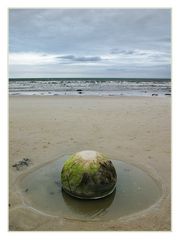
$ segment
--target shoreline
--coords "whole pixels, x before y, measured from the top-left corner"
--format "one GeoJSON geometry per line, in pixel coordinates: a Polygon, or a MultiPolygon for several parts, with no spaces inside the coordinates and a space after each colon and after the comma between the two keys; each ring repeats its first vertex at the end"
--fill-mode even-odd
{"type": "Polygon", "coordinates": [[[76,93],[77,94],[55,94],[57,93],[51,94],[42,94],[44,93],[38,94],[28,94],[14,93],[9,93],[9,97],[41,97],[47,97],[45,96],[54,97],[129,97],[157,97],[155,98],[164,97],[171,97],[171,93],[163,93],[159,94],[153,93],[149,95],[132,95],[118,94],[120,95],[112,94],[106,94],[102,95],[94,94],[83,94],[85,93],[80,94],[76,93]]]}
{"type": "Polygon", "coordinates": [[[89,99],[96,98],[118,98],[116,99],[125,98],[129,99],[134,98],[140,98],[145,99],[152,98],[156,99],[163,98],[171,99],[172,96],[171,95],[167,95],[149,96],[143,96],[145,95],[140,96],[136,96],[118,95],[11,95],[11,94],[7,97],[12,98],[29,98],[48,98],[66,98],[64,99],[73,98],[91,98],[89,99]]]}
{"type": "Polygon", "coordinates": [[[9,179],[10,195],[9,199],[11,203],[9,221],[11,231],[21,230],[34,230],[38,231],[45,230],[87,230],[91,231],[98,230],[125,230],[123,231],[134,230],[141,231],[145,230],[156,231],[158,230],[167,231],[171,229],[171,204],[170,200],[171,186],[171,146],[170,142],[171,138],[170,130],[171,114],[171,98],[167,97],[138,97],[116,96],[74,96],[10,96],[9,99],[9,140],[10,144],[9,149],[9,179]],[[24,209],[16,208],[22,203],[14,188],[14,181],[22,175],[41,165],[53,160],[62,153],[76,152],[87,148],[101,151],[115,159],[119,159],[143,169],[151,175],[156,174],[165,186],[163,198],[147,209],[135,214],[118,219],[105,222],[84,222],[78,223],[78,220],[64,219],[55,220],[50,217],[43,217],[39,214],[34,212],[29,209],[24,209]],[[24,157],[28,157],[32,159],[33,165],[22,171],[16,171],[10,166],[24,157]]]}

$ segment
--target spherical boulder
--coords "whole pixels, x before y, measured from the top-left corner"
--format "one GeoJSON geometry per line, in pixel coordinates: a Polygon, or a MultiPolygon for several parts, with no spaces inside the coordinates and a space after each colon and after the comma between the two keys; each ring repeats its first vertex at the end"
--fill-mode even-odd
{"type": "Polygon", "coordinates": [[[66,161],[61,172],[61,177],[62,189],[67,193],[72,196],[79,198],[86,199],[96,199],[104,197],[110,194],[114,191],[117,179],[116,171],[111,161],[105,156],[101,153],[94,151],[86,150],[88,151],[83,151],[76,153],[66,160],[66,161]]]}

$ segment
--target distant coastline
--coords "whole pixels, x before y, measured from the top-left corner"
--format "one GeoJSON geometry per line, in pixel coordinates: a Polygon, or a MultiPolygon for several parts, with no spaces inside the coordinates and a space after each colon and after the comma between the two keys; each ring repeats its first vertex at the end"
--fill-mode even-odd
{"type": "Polygon", "coordinates": [[[68,81],[75,80],[87,80],[94,81],[92,80],[101,81],[110,81],[108,80],[117,81],[130,81],[134,82],[139,81],[158,81],[156,82],[163,81],[171,81],[171,78],[93,78],[95,77],[89,78],[34,78],[30,77],[32,78],[9,78],[9,81],[28,81],[32,80],[41,81],[45,81],[50,80],[48,81],[55,80],[63,81],[70,80],[68,81]]]}

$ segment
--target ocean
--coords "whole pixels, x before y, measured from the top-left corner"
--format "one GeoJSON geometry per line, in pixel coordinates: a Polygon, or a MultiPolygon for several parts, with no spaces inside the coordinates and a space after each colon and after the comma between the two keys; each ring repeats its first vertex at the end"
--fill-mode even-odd
{"type": "Polygon", "coordinates": [[[146,78],[139,78],[141,79],[133,78],[72,78],[9,78],[9,94],[12,95],[62,95],[60,96],[68,95],[78,96],[76,95],[86,96],[146,96],[171,96],[171,79],[166,79],[152,78],[154,79],[146,78]]]}

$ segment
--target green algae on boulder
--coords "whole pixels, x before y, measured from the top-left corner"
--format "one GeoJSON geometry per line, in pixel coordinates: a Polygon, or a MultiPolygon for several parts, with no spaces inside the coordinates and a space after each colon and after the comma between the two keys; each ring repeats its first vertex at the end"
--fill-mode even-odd
{"type": "Polygon", "coordinates": [[[65,163],[62,170],[61,175],[61,181],[63,190],[72,196],[84,199],[96,199],[104,197],[110,194],[114,191],[117,179],[116,171],[111,161],[105,156],[101,153],[95,151],[91,151],[83,151],[76,153],[69,158],[65,163]]]}

